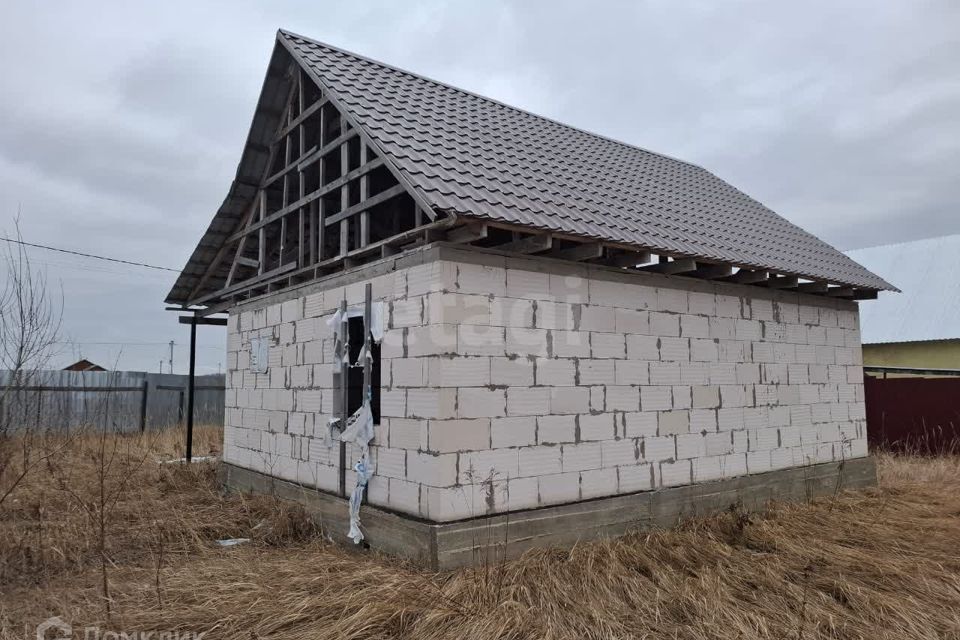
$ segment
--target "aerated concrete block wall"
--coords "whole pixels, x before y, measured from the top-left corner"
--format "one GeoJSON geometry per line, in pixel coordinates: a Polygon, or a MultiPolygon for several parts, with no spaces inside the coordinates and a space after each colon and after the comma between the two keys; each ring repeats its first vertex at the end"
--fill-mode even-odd
{"type": "Polygon", "coordinates": [[[442,246],[423,252],[423,263],[355,281],[230,316],[225,459],[233,464],[329,491],[337,491],[338,448],[324,446],[322,428],[332,410],[332,335],[324,322],[345,294],[350,305],[362,302],[364,281],[373,281],[374,298],[385,302],[381,420],[372,449],[377,471],[369,486],[370,503],[437,522],[702,482],[867,455],[860,338],[856,303],[801,294],[536,259],[512,258],[442,246]],[[272,337],[268,374],[249,372],[249,338],[258,334],[272,337]]]}

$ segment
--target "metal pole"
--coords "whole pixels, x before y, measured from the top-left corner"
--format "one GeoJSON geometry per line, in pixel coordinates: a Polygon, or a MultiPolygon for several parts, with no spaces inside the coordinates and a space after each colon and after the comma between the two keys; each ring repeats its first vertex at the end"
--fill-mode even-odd
{"type": "MultiPolygon", "coordinates": [[[[341,380],[341,411],[340,426],[341,434],[346,428],[346,424],[349,413],[348,403],[349,393],[348,389],[349,365],[348,324],[346,316],[347,310],[346,298],[340,303],[341,321],[339,329],[341,380]]],[[[339,491],[341,496],[346,497],[346,443],[340,439],[339,446],[339,491]]]]}
{"type": "Polygon", "coordinates": [[[186,461],[191,463],[192,455],[193,419],[194,399],[195,373],[196,335],[196,316],[192,316],[190,326],[190,338],[189,361],[187,412],[186,447],[186,461]]]}
{"type": "MultiPolygon", "coordinates": [[[[372,356],[371,352],[372,344],[371,336],[372,294],[372,284],[368,282],[365,286],[365,298],[363,320],[364,342],[363,383],[363,398],[362,402],[369,404],[372,400],[372,392],[371,388],[372,376],[372,356]]],[[[364,492],[363,502],[366,503],[367,499],[367,492],[364,492]]]]}
{"type": "Polygon", "coordinates": [[[143,383],[142,390],[140,413],[140,431],[144,433],[146,426],[147,411],[148,399],[148,380],[145,379],[143,383]]]}

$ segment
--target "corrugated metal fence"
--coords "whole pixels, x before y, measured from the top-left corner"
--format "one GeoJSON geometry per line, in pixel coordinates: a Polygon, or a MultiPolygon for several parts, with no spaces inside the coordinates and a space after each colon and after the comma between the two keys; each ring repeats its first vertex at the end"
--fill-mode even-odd
{"type": "MultiPolygon", "coordinates": [[[[86,426],[105,427],[115,431],[124,432],[163,428],[183,423],[187,404],[187,375],[155,374],[140,372],[84,372],[58,371],[34,372],[25,383],[13,384],[12,372],[0,370],[0,411],[12,429],[43,429],[68,430],[86,426]]],[[[196,376],[195,387],[195,424],[222,424],[224,416],[224,375],[196,376]]]]}
{"type": "Polygon", "coordinates": [[[865,367],[865,392],[868,438],[872,447],[876,448],[922,454],[960,453],[960,370],[898,368],[894,367],[865,367]]]}

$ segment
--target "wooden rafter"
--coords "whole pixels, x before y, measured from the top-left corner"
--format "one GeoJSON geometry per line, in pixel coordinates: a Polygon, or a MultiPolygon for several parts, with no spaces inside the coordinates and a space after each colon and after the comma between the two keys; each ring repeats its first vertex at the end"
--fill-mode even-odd
{"type": "MultiPolygon", "coordinates": [[[[436,214],[395,199],[409,192],[403,184],[391,184],[392,173],[383,171],[386,161],[372,152],[361,133],[337,108],[321,85],[319,92],[307,89],[311,80],[298,65],[287,74],[290,83],[284,108],[277,113],[278,127],[268,151],[268,160],[252,202],[236,229],[229,234],[214,260],[219,265],[231,251],[234,257],[222,288],[197,300],[250,295],[256,290],[273,290],[291,284],[294,278],[314,277],[319,269],[349,266],[373,247],[375,254],[394,252],[398,245],[380,240],[386,235],[407,239],[412,217],[416,227],[425,227],[425,218],[434,219],[436,214]],[[339,196],[340,210],[328,211],[329,198],[339,196]],[[327,241],[329,232],[340,238],[336,248],[331,248],[327,241]],[[394,212],[399,206],[412,206],[405,218],[394,212]],[[374,207],[384,207],[388,217],[381,219],[374,214],[374,207]],[[248,257],[248,248],[255,240],[257,257],[248,257]],[[241,269],[255,270],[250,277],[240,280],[241,269]],[[278,157],[284,166],[276,167],[278,157]]],[[[217,268],[213,263],[190,295],[198,296],[217,268]]]]}

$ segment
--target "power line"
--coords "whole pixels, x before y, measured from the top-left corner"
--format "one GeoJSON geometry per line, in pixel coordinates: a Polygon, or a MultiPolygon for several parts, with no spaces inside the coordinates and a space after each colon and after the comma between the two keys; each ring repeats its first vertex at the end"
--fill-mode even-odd
{"type": "Polygon", "coordinates": [[[111,262],[153,269],[180,273],[180,270],[166,267],[131,261],[96,255],[70,250],[43,245],[26,242],[9,238],[0,238],[6,242],[68,254],[111,262]]]}

